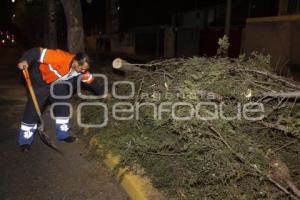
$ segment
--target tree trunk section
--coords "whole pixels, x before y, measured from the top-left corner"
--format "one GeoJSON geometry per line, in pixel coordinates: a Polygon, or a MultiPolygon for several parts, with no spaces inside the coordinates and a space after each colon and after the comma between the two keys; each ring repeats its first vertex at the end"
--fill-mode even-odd
{"type": "Polygon", "coordinates": [[[137,66],[139,65],[133,64],[132,64],[128,62],[127,61],[120,58],[116,58],[112,63],[113,68],[116,69],[127,72],[127,71],[138,72],[146,72],[146,70],[139,67],[137,66]]]}
{"type": "Polygon", "coordinates": [[[56,0],[48,0],[48,27],[49,31],[48,40],[48,44],[49,48],[57,48],[57,37],[56,20],[56,0]]]}
{"type": "Polygon", "coordinates": [[[232,0],[227,0],[226,10],[226,14],[225,29],[225,36],[226,34],[229,38],[230,33],[231,19],[231,14],[232,4],[232,0]]]}
{"type": "Polygon", "coordinates": [[[284,15],[286,15],[287,14],[288,4],[289,3],[288,0],[279,0],[279,7],[278,14],[279,16],[284,15]]]}
{"type": "Polygon", "coordinates": [[[80,0],[61,0],[66,18],[67,26],[68,48],[70,52],[74,53],[83,52],[84,50],[84,35],[82,17],[82,13],[80,0]]]}

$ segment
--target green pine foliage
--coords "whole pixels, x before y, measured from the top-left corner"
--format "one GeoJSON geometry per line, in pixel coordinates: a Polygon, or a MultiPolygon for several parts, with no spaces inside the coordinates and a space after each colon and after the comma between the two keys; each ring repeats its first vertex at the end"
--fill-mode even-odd
{"type": "MultiPolygon", "coordinates": [[[[200,102],[208,102],[223,106],[225,116],[235,117],[238,112],[238,104],[243,105],[250,102],[259,102],[263,104],[265,109],[265,118],[259,121],[235,120],[216,119],[209,121],[200,120],[195,118],[185,121],[174,120],[170,112],[164,113],[162,119],[158,120],[153,117],[154,112],[152,106],[140,108],[140,118],[123,121],[113,119],[111,111],[115,103],[125,101],[114,98],[107,102],[109,113],[108,125],[102,129],[93,129],[91,137],[97,137],[103,145],[114,153],[120,155],[122,159],[118,167],[129,166],[138,174],[150,177],[156,187],[167,194],[169,199],[285,199],[289,197],[271,183],[265,175],[270,175],[270,160],[267,155],[267,151],[274,151],[278,157],[286,163],[290,170],[290,175],[294,181],[299,180],[300,126],[300,103],[294,98],[289,99],[279,98],[263,98],[266,92],[293,92],[298,90],[272,77],[251,72],[257,70],[267,73],[271,73],[265,70],[270,68],[269,58],[256,53],[247,58],[243,55],[236,59],[232,59],[221,57],[196,57],[185,59],[175,59],[152,61],[153,67],[145,67],[148,73],[140,72],[128,74],[126,80],[135,82],[136,93],[134,97],[124,102],[136,103],[149,102],[159,105],[165,102],[187,102],[195,105],[200,102]],[[277,125],[283,129],[266,127],[262,122],[277,125]],[[257,168],[263,173],[258,173],[257,168]],[[212,130],[212,126],[218,133],[212,130]]],[[[85,120],[92,124],[101,121],[101,111],[91,107],[85,114],[85,120]]],[[[190,109],[186,106],[179,106],[176,110],[176,116],[189,116],[190,109]]],[[[199,108],[199,115],[207,115],[216,109],[208,106],[199,108]]],[[[124,87],[117,88],[118,94],[129,94],[131,89],[124,87]]],[[[286,187],[286,183],[282,180],[276,180],[286,187]]],[[[124,112],[123,116],[131,115],[124,112]]],[[[278,78],[288,80],[282,77],[278,78]]]]}

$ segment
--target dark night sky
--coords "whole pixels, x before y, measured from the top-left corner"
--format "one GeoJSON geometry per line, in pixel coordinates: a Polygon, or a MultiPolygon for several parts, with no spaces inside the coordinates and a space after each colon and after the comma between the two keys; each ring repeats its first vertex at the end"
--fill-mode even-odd
{"type": "MultiPolygon", "coordinates": [[[[120,3],[124,3],[130,5],[134,9],[141,4],[149,5],[149,8],[162,7],[170,11],[177,10],[175,9],[195,8],[217,1],[226,1],[224,0],[203,0],[199,1],[191,0],[185,0],[183,5],[183,0],[124,0],[120,0],[120,3]]],[[[93,0],[92,3],[86,3],[86,0],[82,0],[83,18],[86,28],[90,28],[91,24],[96,24],[100,26],[104,23],[105,9],[105,0],[93,0]]],[[[11,24],[10,18],[13,13],[13,3],[9,0],[0,0],[0,29],[5,29],[10,28],[11,24]]]]}
{"type": "Polygon", "coordinates": [[[82,1],[83,20],[85,30],[92,30],[97,27],[99,30],[103,30],[105,21],[105,10],[106,6],[105,1],[107,0],[94,0],[90,3],[87,3],[86,0],[82,0],[81,3],[82,1]]]}
{"type": "Polygon", "coordinates": [[[12,11],[13,5],[12,7],[11,1],[5,0],[1,0],[0,3],[0,30],[3,30],[9,28],[10,24],[10,14],[12,11]]]}
{"type": "MultiPolygon", "coordinates": [[[[105,1],[107,0],[93,0],[92,3],[86,3],[86,0],[82,0],[83,19],[85,27],[89,29],[93,26],[97,26],[101,29],[102,24],[104,24],[105,6],[105,1]]],[[[0,30],[4,30],[11,29],[12,27],[11,18],[13,14],[14,6],[14,4],[10,1],[12,0],[1,0],[0,3],[0,30]]]]}
{"type": "MultiPolygon", "coordinates": [[[[198,9],[207,6],[211,4],[215,4],[216,2],[225,4],[227,0],[118,0],[122,10],[127,10],[122,19],[128,28],[129,27],[137,25],[141,26],[146,25],[169,23],[172,13],[181,12],[185,10],[198,9]]],[[[87,3],[86,0],[81,0],[82,4],[83,15],[83,19],[84,27],[88,34],[92,32],[95,29],[99,30],[103,30],[105,26],[105,16],[106,0],[94,0],[90,3],[87,3]]],[[[13,13],[13,3],[9,0],[0,0],[0,30],[12,29],[11,17],[13,13]]],[[[253,0],[253,2],[266,2],[265,4],[269,2],[273,4],[279,0],[253,0]]],[[[249,1],[247,0],[232,0],[235,1],[249,1]]],[[[260,16],[259,12],[256,16],[260,16]]]]}

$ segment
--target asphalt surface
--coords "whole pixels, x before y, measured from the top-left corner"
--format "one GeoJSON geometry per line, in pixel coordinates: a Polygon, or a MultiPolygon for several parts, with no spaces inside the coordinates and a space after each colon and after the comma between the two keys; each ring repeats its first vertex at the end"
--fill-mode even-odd
{"type": "MultiPolygon", "coordinates": [[[[41,143],[37,134],[29,154],[21,152],[17,143],[18,131],[26,99],[24,84],[20,80],[21,74],[15,66],[11,64],[1,64],[1,56],[0,58],[0,200],[30,200],[34,199],[45,200],[51,199],[56,200],[88,200],[125,200],[130,199],[107,169],[102,162],[87,159],[87,151],[83,142],[79,140],[75,143],[69,144],[62,142],[56,142],[58,146],[64,153],[64,155],[59,155],[41,143]]],[[[50,115],[48,111],[43,115],[46,125],[46,130],[51,137],[55,139],[54,122],[50,119],[50,115]]]]}

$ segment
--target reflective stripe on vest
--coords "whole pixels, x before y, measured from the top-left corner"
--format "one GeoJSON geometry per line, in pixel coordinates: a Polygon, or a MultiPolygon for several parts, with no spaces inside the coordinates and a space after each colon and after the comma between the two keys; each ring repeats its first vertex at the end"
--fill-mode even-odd
{"type": "Polygon", "coordinates": [[[49,70],[53,72],[54,73],[56,73],[54,74],[60,78],[63,77],[49,64],[48,63],[49,70]]]}
{"type": "Polygon", "coordinates": [[[44,61],[44,60],[46,53],[47,49],[43,49],[40,57],[40,63],[43,63],[44,61]]]}

